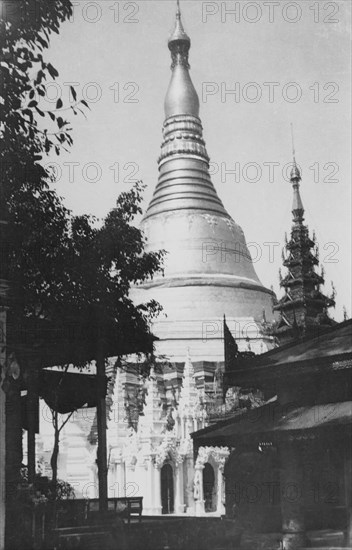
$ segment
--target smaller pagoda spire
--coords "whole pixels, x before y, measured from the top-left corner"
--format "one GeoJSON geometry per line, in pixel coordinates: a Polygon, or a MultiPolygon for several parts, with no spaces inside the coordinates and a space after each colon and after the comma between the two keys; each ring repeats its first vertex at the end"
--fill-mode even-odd
{"type": "Polygon", "coordinates": [[[182,383],[179,405],[182,405],[184,407],[191,407],[194,402],[198,396],[198,392],[196,387],[195,376],[193,365],[191,360],[190,351],[188,347],[184,369],[182,383]]]}
{"type": "Polygon", "coordinates": [[[279,273],[280,286],[286,291],[282,298],[274,305],[273,310],[279,312],[279,320],[270,330],[272,335],[278,338],[282,344],[304,336],[317,334],[319,330],[325,329],[335,323],[327,314],[328,308],[334,306],[334,294],[327,296],[319,289],[324,283],[324,272],[323,268],[320,276],[315,270],[319,263],[316,240],[310,238],[308,228],[304,223],[304,209],[299,190],[299,183],[301,179],[301,174],[296,162],[292,123],[291,125],[293,164],[290,178],[293,188],[293,204],[292,208],[293,222],[290,240],[285,239],[285,244],[283,258],[283,265],[286,269],[286,274],[282,276],[280,268],[279,273]]]}

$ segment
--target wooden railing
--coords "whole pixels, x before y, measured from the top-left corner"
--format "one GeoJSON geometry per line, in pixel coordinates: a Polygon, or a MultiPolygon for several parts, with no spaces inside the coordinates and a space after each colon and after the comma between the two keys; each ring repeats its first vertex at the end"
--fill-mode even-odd
{"type": "MultiPolygon", "coordinates": [[[[57,527],[81,525],[91,521],[99,514],[99,499],[70,499],[59,502],[57,507],[55,523],[57,527]]],[[[116,515],[122,518],[127,519],[129,524],[133,516],[138,516],[139,521],[141,521],[143,506],[143,497],[120,497],[116,498],[109,498],[107,511],[108,515],[116,515]]]]}
{"type": "MultiPolygon", "coordinates": [[[[117,498],[108,498],[108,513],[115,513],[119,516],[127,519],[129,524],[132,516],[137,515],[140,522],[143,508],[143,497],[119,497],[117,498]]],[[[86,515],[88,520],[94,514],[99,513],[99,499],[90,499],[86,501],[87,510],[86,515]]]]}
{"type": "Polygon", "coordinates": [[[108,510],[102,514],[99,511],[99,499],[77,499],[62,501],[57,511],[56,525],[52,532],[51,543],[51,547],[57,550],[61,550],[74,547],[83,547],[87,550],[101,550],[110,544],[117,532],[119,539],[123,534],[123,523],[122,519],[127,519],[129,525],[132,517],[138,515],[138,521],[141,522],[142,511],[143,507],[143,497],[120,497],[120,498],[108,498],[108,510]],[[121,518],[120,523],[116,523],[116,517],[121,518]]]}

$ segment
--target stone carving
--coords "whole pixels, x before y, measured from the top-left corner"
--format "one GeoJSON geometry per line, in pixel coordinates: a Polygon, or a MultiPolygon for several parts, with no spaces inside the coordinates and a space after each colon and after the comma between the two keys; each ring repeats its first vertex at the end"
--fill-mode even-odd
{"type": "Polygon", "coordinates": [[[180,444],[179,452],[181,456],[185,457],[188,456],[192,456],[193,452],[193,441],[189,435],[187,438],[182,440],[180,444]]]}
{"type": "Polygon", "coordinates": [[[230,453],[230,449],[227,447],[220,447],[216,446],[216,447],[205,446],[199,448],[196,462],[195,467],[200,469],[204,468],[205,463],[209,461],[209,457],[211,456],[220,469],[223,469],[226,461],[230,453]]]}
{"type": "Polygon", "coordinates": [[[202,214],[202,216],[207,222],[211,227],[213,230],[214,232],[215,227],[218,223],[218,221],[217,217],[209,215],[210,214],[202,214]]]}
{"type": "Polygon", "coordinates": [[[202,483],[202,475],[200,470],[198,469],[196,469],[194,480],[194,488],[193,495],[195,500],[197,500],[201,499],[202,495],[201,485],[202,483]]]}
{"type": "Polygon", "coordinates": [[[122,454],[127,467],[134,468],[137,462],[137,458],[139,453],[139,446],[138,437],[136,431],[131,427],[129,430],[128,438],[123,450],[122,454]]]}
{"type": "Polygon", "coordinates": [[[174,437],[170,437],[170,434],[165,434],[164,439],[156,450],[155,459],[155,463],[157,467],[161,467],[165,461],[169,458],[173,461],[175,465],[179,465],[183,461],[183,457],[180,453],[174,437]]]}

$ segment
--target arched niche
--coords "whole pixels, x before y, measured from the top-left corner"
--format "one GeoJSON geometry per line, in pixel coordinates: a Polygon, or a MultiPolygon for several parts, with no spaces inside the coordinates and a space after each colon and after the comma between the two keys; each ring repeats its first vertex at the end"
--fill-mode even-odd
{"type": "Polygon", "coordinates": [[[174,475],[173,468],[170,462],[166,462],[162,467],[160,472],[161,480],[161,496],[162,514],[170,514],[174,512],[174,475]]]}
{"type": "Polygon", "coordinates": [[[207,513],[216,511],[216,476],[214,468],[209,462],[204,463],[203,476],[203,484],[204,506],[205,512],[207,513]]]}

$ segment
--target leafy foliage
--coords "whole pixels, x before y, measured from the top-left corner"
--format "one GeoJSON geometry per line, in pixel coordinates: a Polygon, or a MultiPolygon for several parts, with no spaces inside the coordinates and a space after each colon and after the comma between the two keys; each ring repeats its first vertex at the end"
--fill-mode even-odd
{"type": "Polygon", "coordinates": [[[54,485],[47,477],[37,473],[33,484],[29,484],[28,479],[28,472],[26,467],[21,468],[21,479],[17,489],[17,496],[21,501],[21,498],[29,503],[39,504],[43,503],[44,504],[48,501],[58,501],[71,499],[75,499],[75,492],[73,486],[64,480],[58,479],[54,485]]]}
{"type": "MultiPolygon", "coordinates": [[[[137,343],[139,351],[145,351],[152,343],[149,325],[150,318],[160,310],[156,302],[135,306],[128,296],[130,286],[151,276],[161,268],[163,252],[146,253],[144,236],[131,223],[140,210],[143,186],[139,183],[118,198],[117,204],[99,227],[95,219],[87,215],[76,217],[65,207],[61,199],[51,187],[51,174],[42,166],[46,155],[68,151],[73,142],[68,116],[87,109],[87,102],[78,99],[75,89],[71,88],[74,104],[67,108],[58,100],[54,109],[46,110],[43,105],[48,83],[58,77],[58,71],[43,56],[51,35],[59,32],[60,25],[72,14],[71,0],[4,0],[0,5],[0,183],[0,279],[10,281],[10,307],[7,317],[7,344],[19,360],[24,378],[28,380],[32,371],[43,366],[72,363],[82,367],[87,360],[95,359],[98,352],[112,355],[137,343]]],[[[8,549],[26,548],[30,543],[30,524],[25,527],[18,512],[17,501],[8,490],[8,549]]],[[[9,407],[12,424],[7,440],[8,449],[20,447],[22,434],[20,422],[9,407]]],[[[28,504],[42,503],[45,497],[31,484],[24,488],[28,504]]],[[[7,464],[7,480],[19,479],[20,461],[18,457],[7,464]]],[[[54,478],[55,498],[61,498],[70,491],[54,478]]]]}
{"type": "Polygon", "coordinates": [[[70,17],[73,7],[69,0],[24,0],[20,2],[3,2],[3,18],[0,22],[0,78],[3,83],[0,97],[1,133],[1,219],[8,219],[10,229],[6,235],[2,234],[2,273],[11,281],[13,292],[11,314],[13,330],[9,334],[13,346],[23,341],[24,332],[26,346],[47,346],[50,342],[57,350],[70,343],[69,354],[78,348],[77,356],[71,356],[71,363],[94,358],[97,338],[103,338],[112,344],[117,334],[121,342],[129,335],[149,335],[149,321],[160,309],[155,301],[136,307],[128,297],[130,286],[152,276],[161,267],[163,252],[144,253],[145,240],[140,230],[130,224],[140,211],[143,187],[139,182],[129,191],[120,195],[115,208],[108,214],[101,227],[97,227],[97,220],[88,215],[73,217],[56,193],[50,187],[50,175],[40,163],[48,153],[58,154],[72,145],[71,126],[60,112],[70,110],[75,113],[88,105],[83,101],[78,101],[75,89],[70,90],[76,104],[66,110],[60,98],[54,110],[44,110],[41,102],[46,93],[47,81],[58,77],[58,71],[43,56],[43,52],[49,45],[50,34],[59,32],[60,24],[70,17]]]}

